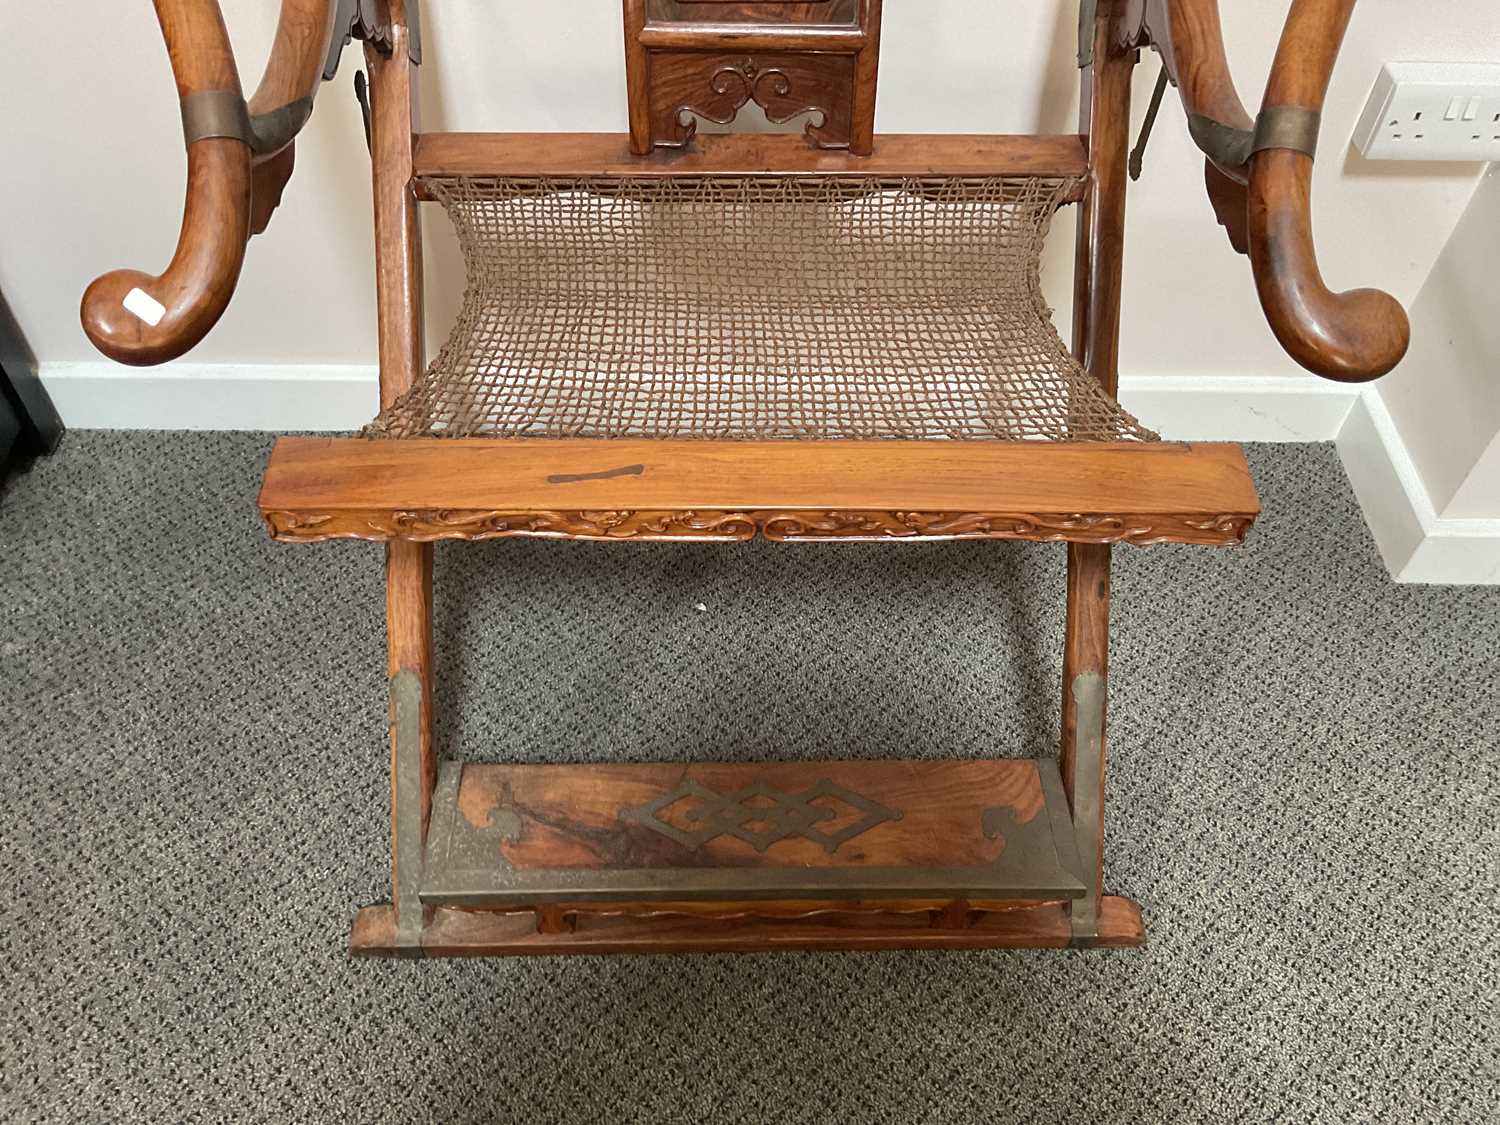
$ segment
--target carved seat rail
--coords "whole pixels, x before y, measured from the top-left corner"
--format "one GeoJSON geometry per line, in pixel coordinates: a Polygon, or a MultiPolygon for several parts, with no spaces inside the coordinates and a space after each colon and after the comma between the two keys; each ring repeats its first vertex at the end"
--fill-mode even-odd
{"type": "Polygon", "coordinates": [[[1146,545],[1167,542],[1221,545],[1241,542],[1260,509],[1243,454],[1233,445],[922,442],[705,442],[494,439],[375,441],[345,438],[281,438],[275,446],[258,502],[273,535],[281,541],[486,539],[521,536],[605,540],[745,540],[760,534],[779,541],[908,541],[978,538],[1146,545]]]}

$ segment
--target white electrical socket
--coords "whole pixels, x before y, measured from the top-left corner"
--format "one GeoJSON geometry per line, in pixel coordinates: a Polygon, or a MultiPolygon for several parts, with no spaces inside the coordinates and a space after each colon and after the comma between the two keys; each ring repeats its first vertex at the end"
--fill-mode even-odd
{"type": "Polygon", "coordinates": [[[1455,161],[1500,161],[1500,64],[1476,63],[1385,63],[1353,138],[1359,152],[1370,160],[1455,161]]]}

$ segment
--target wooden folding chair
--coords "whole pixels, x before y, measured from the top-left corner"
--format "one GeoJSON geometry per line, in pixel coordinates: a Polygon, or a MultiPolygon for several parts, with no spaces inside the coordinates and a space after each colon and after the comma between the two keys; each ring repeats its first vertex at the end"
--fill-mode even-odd
{"type": "Polygon", "coordinates": [[[1102,849],[1111,545],[1239,544],[1259,512],[1256,494],[1237,446],[1163,442],[1118,405],[1116,394],[1131,78],[1141,47],[1154,48],[1183,96],[1220,220],[1250,260],[1270,326],[1292,357],[1321,376],[1357,382],[1387,372],[1405,352],[1409,327],[1399,305],[1378,291],[1331,294],[1319,276],[1310,234],[1310,178],[1321,106],[1354,0],[1294,0],[1262,108],[1253,120],[1233,92],[1214,0],[1083,0],[1081,18],[1082,112],[1079,133],[1059,136],[875,136],[881,0],[624,0],[629,135],[422,133],[413,76],[421,55],[416,0],[283,0],[281,26],[260,90],[246,103],[216,0],[155,0],[181,96],[190,167],[178,256],[160,277],[120,271],[97,280],[84,297],[84,326],[100,350],[125,363],[161,363],[190,349],[216,322],[234,291],[248,237],[264,227],[292,170],[293,141],[350,36],[364,40],[374,189],[381,412],[361,436],[278,440],[258,502],[273,537],[288,543],[357,538],[386,544],[394,862],[392,903],[363,909],[353,927],[355,954],[401,956],[621,951],[1132,946],[1145,940],[1138,906],[1103,892],[1102,849]],[[1067,543],[1067,610],[1060,754],[1039,760],[560,765],[440,762],[433,740],[432,542],[512,537],[737,542],[759,535],[785,542],[908,542],[965,538],[1067,543]],[[429,365],[422,333],[421,203],[432,199],[449,209],[467,257],[469,282],[457,327],[429,365]],[[1039,248],[1056,209],[1078,206],[1073,348],[1062,345],[1039,294],[1039,248]],[[793,133],[704,135],[703,122],[729,123],[750,102],[793,133]]]}

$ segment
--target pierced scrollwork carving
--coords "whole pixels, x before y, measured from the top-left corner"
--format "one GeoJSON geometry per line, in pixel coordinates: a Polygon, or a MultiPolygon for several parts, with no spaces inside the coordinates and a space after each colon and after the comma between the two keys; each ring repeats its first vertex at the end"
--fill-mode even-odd
{"type": "Polygon", "coordinates": [[[687,144],[697,132],[699,120],[726,125],[734,121],[744,106],[754,101],[771,123],[781,125],[808,116],[804,132],[819,147],[840,148],[849,146],[852,124],[854,80],[854,55],[771,53],[755,57],[685,52],[655,54],[651,67],[653,134],[658,144],[676,148],[687,144]]]}
{"type": "Polygon", "coordinates": [[[697,129],[695,118],[702,118],[718,124],[731,124],[746,104],[753,101],[765,112],[767,120],[774,124],[785,124],[804,115],[814,115],[804,128],[807,135],[820,143],[832,140],[824,131],[830,116],[826,108],[813,104],[800,104],[798,99],[792,96],[793,82],[782,67],[763,68],[751,57],[737,63],[723,66],[712,75],[709,86],[715,96],[713,100],[702,104],[685,105],[676,110],[677,120],[690,137],[697,129]]]}
{"type": "Polygon", "coordinates": [[[603,540],[693,540],[713,542],[748,541],[758,534],[780,542],[984,539],[1147,545],[1170,542],[1209,545],[1241,544],[1253,522],[1253,515],[1232,513],[1208,517],[1164,515],[1036,513],[942,513],[890,511],[706,511],[480,511],[404,510],[330,513],[270,511],[263,513],[274,539],[290,542],[314,542],[337,539],[438,541],[456,539],[478,540],[511,537],[539,537],[603,540]]]}

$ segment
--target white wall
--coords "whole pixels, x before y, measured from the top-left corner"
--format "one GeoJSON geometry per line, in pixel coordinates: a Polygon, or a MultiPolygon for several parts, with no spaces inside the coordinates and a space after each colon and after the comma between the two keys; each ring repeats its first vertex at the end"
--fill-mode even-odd
{"type": "MultiPolygon", "coordinates": [[[[93,2],[0,4],[0,35],[18,45],[0,79],[6,111],[0,142],[0,282],[43,363],[97,361],[76,322],[78,298],[91,277],[117,265],[160,270],[175,244],[185,167],[174,93],[150,4],[93,2]]],[[[358,115],[348,88],[358,56],[351,52],[299,146],[299,168],[270,231],[252,244],[239,297],[215,333],[188,358],[194,364],[369,365],[375,356],[368,173],[358,115]]],[[[1460,0],[1363,0],[1331,92],[1317,184],[1316,219],[1326,275],[1335,287],[1378,283],[1408,302],[1415,297],[1473,191],[1478,166],[1369,165],[1349,153],[1347,141],[1381,62],[1392,58],[1474,59],[1500,55],[1500,5],[1460,0]]],[[[430,129],[621,130],[625,122],[619,0],[426,0],[425,124],[430,129]]],[[[1268,376],[1295,373],[1260,320],[1246,262],[1232,255],[1213,219],[1177,104],[1168,104],[1134,198],[1128,245],[1124,368],[1135,374],[1268,376]]],[[[1058,131],[1071,129],[1076,116],[1075,0],[888,0],[878,127],[886,131],[1058,131]]],[[[1246,100],[1255,105],[1289,0],[1224,5],[1227,34],[1246,100]]],[[[223,0],[249,86],[253,86],[274,26],[273,0],[223,0]]],[[[434,220],[432,300],[434,327],[445,328],[461,278],[434,220]]],[[[1059,307],[1067,303],[1068,239],[1056,238],[1049,256],[1049,289],[1059,307]]],[[[1156,67],[1149,60],[1138,76],[1138,119],[1156,67]]]]}
{"type": "Polygon", "coordinates": [[[1485,176],[1411,309],[1413,346],[1409,361],[1380,386],[1381,397],[1439,517],[1500,519],[1500,320],[1496,281],[1500,250],[1500,172],[1485,176]]]}
{"type": "Polygon", "coordinates": [[[1411,308],[1414,346],[1402,368],[1368,391],[1356,405],[1337,440],[1345,465],[1389,572],[1402,582],[1500,584],[1500,325],[1495,297],[1496,262],[1500,260],[1500,174],[1488,173],[1411,308]]]}

